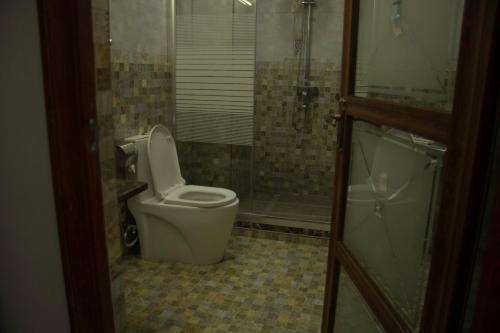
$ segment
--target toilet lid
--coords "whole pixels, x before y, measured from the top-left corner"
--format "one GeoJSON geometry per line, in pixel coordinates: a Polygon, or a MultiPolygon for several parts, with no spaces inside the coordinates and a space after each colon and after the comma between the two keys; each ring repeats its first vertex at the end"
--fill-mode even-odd
{"type": "Polygon", "coordinates": [[[169,130],[165,127],[161,125],[157,125],[150,131],[148,142],[148,155],[155,194],[160,198],[163,198],[169,190],[177,186],[185,183],[184,179],[182,178],[176,149],[175,141],[169,130]]]}

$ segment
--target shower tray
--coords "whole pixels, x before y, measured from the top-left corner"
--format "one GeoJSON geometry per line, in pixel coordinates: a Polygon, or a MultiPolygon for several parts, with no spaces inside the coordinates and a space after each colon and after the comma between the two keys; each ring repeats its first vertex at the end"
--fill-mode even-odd
{"type": "Polygon", "coordinates": [[[240,198],[240,212],[237,217],[239,221],[273,225],[289,227],[328,231],[330,231],[332,199],[328,197],[308,195],[276,194],[260,193],[255,193],[252,201],[250,196],[240,198]]]}

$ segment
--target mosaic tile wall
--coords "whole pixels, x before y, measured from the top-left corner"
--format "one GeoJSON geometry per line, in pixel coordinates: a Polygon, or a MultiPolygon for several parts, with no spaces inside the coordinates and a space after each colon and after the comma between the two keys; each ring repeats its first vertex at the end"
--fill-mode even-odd
{"type": "Polygon", "coordinates": [[[112,107],[114,131],[114,139],[120,139],[130,136],[147,133],[153,126],[159,123],[167,124],[169,98],[171,94],[171,70],[167,57],[168,30],[167,13],[167,0],[110,0],[110,27],[112,42],[110,54],[111,66],[112,107]]]}
{"type": "Polygon", "coordinates": [[[116,139],[119,139],[134,135],[146,133],[151,127],[159,123],[166,123],[168,105],[171,92],[171,72],[168,64],[154,63],[149,63],[145,64],[139,63],[122,62],[112,54],[111,72],[111,76],[113,100],[113,122],[115,131],[114,135],[116,139]]]}
{"type": "Polygon", "coordinates": [[[320,195],[327,196],[331,194],[334,173],[336,129],[325,121],[325,117],[337,108],[335,96],[339,89],[340,79],[340,69],[333,63],[313,62],[311,68],[311,86],[319,88],[319,97],[315,98],[308,112],[302,110],[296,96],[297,67],[293,59],[287,59],[282,62],[257,62],[255,126],[255,191],[269,191],[291,193],[303,195],[320,195]]]}
{"type": "Polygon", "coordinates": [[[112,109],[112,101],[110,71],[109,20],[108,0],[92,0],[92,8],[96,75],[96,100],[97,120],[99,127],[99,155],[101,166],[101,176],[105,224],[107,240],[108,258],[111,274],[110,279],[116,332],[124,332],[126,316],[124,297],[124,291],[121,285],[120,274],[115,274],[122,256],[121,237],[119,222],[119,213],[116,186],[116,175],[114,151],[114,139],[112,109]]]}
{"type": "Polygon", "coordinates": [[[228,188],[234,190],[240,197],[250,192],[251,186],[251,168],[252,148],[247,146],[186,142],[181,142],[177,141],[177,147],[183,178],[190,184],[228,188]]]}
{"type": "Polygon", "coordinates": [[[257,7],[257,46],[255,113],[255,154],[254,186],[255,192],[289,193],[300,195],[310,195],[329,196],[332,192],[335,158],[335,148],[336,130],[323,119],[337,107],[334,97],[339,89],[342,37],[343,11],[343,0],[317,0],[312,14],[311,67],[311,86],[319,88],[319,97],[314,98],[310,109],[307,113],[302,110],[297,100],[298,57],[296,39],[301,37],[295,32],[300,30],[297,24],[302,16],[303,7],[296,2],[287,0],[260,0],[257,7]]]}
{"type": "MultiPolygon", "coordinates": [[[[171,71],[167,57],[167,29],[166,0],[111,0],[108,21],[112,41],[109,53],[110,62],[111,110],[111,122],[113,130],[112,140],[116,141],[131,136],[147,133],[155,124],[167,122],[168,112],[168,106],[171,90],[171,71]]],[[[122,158],[117,158],[114,167],[118,170],[123,169],[122,158]]],[[[130,249],[126,249],[120,238],[119,243],[124,254],[130,253],[130,249]]],[[[127,217],[127,214],[119,214],[119,220],[122,224],[127,217]]],[[[119,207],[120,212],[124,209],[125,204],[121,203],[119,207]]],[[[124,176],[118,171],[119,178],[124,176]]]]}
{"type": "Polygon", "coordinates": [[[96,103],[97,107],[97,120],[99,127],[99,155],[101,163],[101,172],[105,219],[108,237],[108,258],[111,266],[120,260],[121,255],[120,236],[118,218],[119,213],[117,196],[116,191],[116,180],[113,135],[113,127],[111,101],[110,70],[110,62],[109,33],[108,25],[109,15],[107,1],[99,0],[95,0],[91,3],[93,7],[94,33],[95,63],[97,75],[97,99],[96,103]]]}
{"type": "MultiPolygon", "coordinates": [[[[254,129],[254,163],[253,184],[255,192],[290,193],[301,195],[316,195],[327,196],[331,195],[334,172],[336,129],[325,122],[325,117],[337,108],[335,96],[339,89],[340,69],[332,63],[312,63],[311,84],[319,89],[319,97],[313,101],[308,118],[297,102],[296,91],[297,66],[294,59],[288,59],[283,62],[258,62],[256,72],[255,120],[254,129]]],[[[178,142],[178,152],[184,178],[190,183],[209,186],[215,186],[231,188],[241,196],[250,190],[252,147],[188,142],[178,142]]]]}
{"type": "MultiPolygon", "coordinates": [[[[255,118],[254,127],[254,148],[248,148],[249,157],[253,154],[254,162],[243,159],[233,161],[230,154],[231,148],[221,145],[196,143],[180,144],[178,149],[184,173],[188,179],[204,185],[229,187],[237,190],[242,183],[252,182],[254,192],[284,193],[327,196],[331,195],[334,171],[336,133],[334,128],[326,123],[324,118],[337,107],[334,97],[339,88],[341,48],[342,42],[343,0],[318,0],[314,12],[312,50],[313,58],[311,84],[319,88],[320,96],[314,100],[308,119],[298,107],[296,100],[297,58],[294,54],[294,37],[291,30],[294,20],[294,3],[289,0],[258,0],[257,10],[255,118]],[[230,171],[230,165],[238,169],[230,171]],[[235,184],[236,180],[241,180],[240,184],[235,184]],[[328,43],[322,42],[328,37],[328,43]],[[218,160],[219,164],[210,162],[218,160]]],[[[245,194],[237,191],[240,197],[245,194]]]]}
{"type": "MultiPolygon", "coordinates": [[[[167,60],[166,0],[139,0],[135,1],[121,0],[94,0],[102,3],[94,14],[95,18],[94,31],[102,35],[100,44],[97,49],[102,66],[98,63],[98,88],[107,92],[102,101],[106,106],[106,116],[100,119],[101,139],[106,146],[102,167],[107,183],[116,182],[116,170],[121,168],[116,164],[114,146],[115,141],[130,136],[147,133],[152,126],[167,121],[170,92],[171,70],[167,60]]],[[[117,205],[116,186],[106,188],[108,193],[105,197],[113,201],[113,210],[106,213],[112,221],[112,231],[108,232],[108,244],[110,256],[112,277],[111,282],[116,332],[124,332],[126,317],[125,309],[124,293],[119,262],[125,250],[121,237],[120,224],[127,214],[119,214],[124,204],[117,205]]]]}

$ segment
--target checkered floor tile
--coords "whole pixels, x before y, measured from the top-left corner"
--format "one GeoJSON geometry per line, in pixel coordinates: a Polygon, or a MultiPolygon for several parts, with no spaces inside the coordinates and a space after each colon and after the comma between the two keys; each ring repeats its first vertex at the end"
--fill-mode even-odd
{"type": "Polygon", "coordinates": [[[320,327],[326,269],[327,247],[314,245],[238,236],[233,236],[228,246],[226,259],[217,265],[205,266],[195,266],[187,264],[176,264],[132,258],[125,261],[125,270],[123,274],[126,300],[128,332],[225,332],[317,333],[320,327]]]}

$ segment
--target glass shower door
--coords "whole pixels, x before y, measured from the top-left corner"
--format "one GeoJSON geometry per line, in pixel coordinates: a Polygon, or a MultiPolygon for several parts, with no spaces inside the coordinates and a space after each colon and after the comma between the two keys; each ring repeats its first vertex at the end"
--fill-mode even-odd
{"type": "Polygon", "coordinates": [[[225,1],[184,0],[174,1],[175,9],[171,55],[175,64],[172,101],[175,114],[171,121],[175,128],[179,158],[184,178],[192,184],[229,188],[236,192],[240,200],[240,220],[244,221],[328,231],[330,227],[332,184],[335,168],[335,128],[326,123],[325,118],[337,107],[332,102],[339,89],[340,71],[340,34],[330,34],[337,42],[326,45],[316,36],[324,26],[330,31],[340,31],[342,15],[335,0],[319,1],[314,7],[304,4],[299,0],[275,1],[271,0],[225,1]],[[303,32],[309,7],[311,15],[310,47],[306,50],[303,32]],[[306,111],[302,106],[304,102],[297,93],[306,89],[306,82],[317,95],[311,96],[306,111]],[[311,63],[305,83],[306,68],[303,59],[306,53],[310,55],[311,63]]]}
{"type": "Polygon", "coordinates": [[[172,25],[174,46],[170,55],[175,59],[173,108],[176,116],[171,120],[175,128],[179,158],[184,177],[189,184],[228,188],[234,190],[240,199],[242,211],[248,209],[250,201],[252,183],[251,178],[254,118],[255,44],[255,6],[244,5],[241,1],[172,0],[175,7],[175,18],[172,25]]]}
{"type": "Polygon", "coordinates": [[[340,34],[333,33],[341,30],[342,13],[336,1],[332,0],[307,2],[296,0],[285,1],[257,0],[255,109],[254,136],[253,198],[252,213],[266,218],[265,223],[275,223],[312,229],[328,230],[331,218],[332,186],[335,169],[335,128],[327,123],[324,119],[338,107],[333,103],[335,95],[339,91],[340,73],[340,34]],[[326,30],[332,43],[324,43],[322,37],[326,30]]]}

